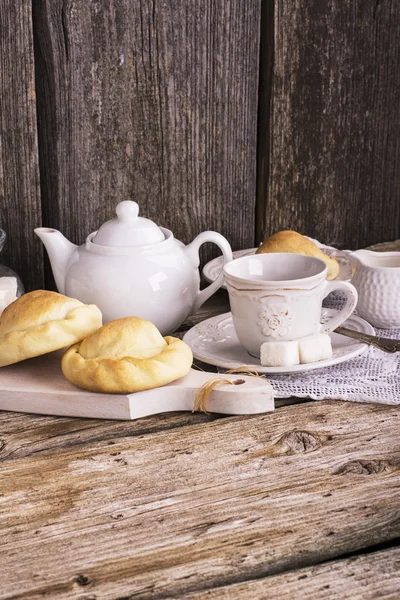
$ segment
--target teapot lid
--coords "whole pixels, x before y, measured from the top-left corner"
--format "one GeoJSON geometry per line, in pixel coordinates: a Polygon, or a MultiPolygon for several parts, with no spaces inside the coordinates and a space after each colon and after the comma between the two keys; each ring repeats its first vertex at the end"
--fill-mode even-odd
{"type": "Polygon", "coordinates": [[[92,239],[93,243],[105,246],[120,247],[128,247],[146,245],[161,242],[165,240],[165,235],[157,225],[151,220],[138,216],[139,211],[139,207],[137,203],[129,200],[120,202],[116,208],[117,217],[103,224],[92,239]]]}

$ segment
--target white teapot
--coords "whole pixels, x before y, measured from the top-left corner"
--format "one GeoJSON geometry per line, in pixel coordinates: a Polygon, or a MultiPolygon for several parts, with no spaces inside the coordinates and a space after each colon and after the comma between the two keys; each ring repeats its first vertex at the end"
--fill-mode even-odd
{"type": "Polygon", "coordinates": [[[211,285],[200,291],[199,260],[199,247],[206,242],[212,242],[218,245],[223,254],[224,264],[232,259],[232,252],[228,241],[219,233],[208,231],[201,233],[187,246],[175,239],[171,231],[158,227],[153,221],[138,216],[139,208],[136,202],[124,201],[118,204],[116,209],[117,217],[103,224],[98,231],[90,234],[83,245],[79,247],[68,241],[59,231],[49,228],[36,228],[35,232],[44,244],[49,256],[56,284],[60,293],[76,298],[85,303],[96,304],[102,312],[104,322],[127,316],[138,316],[154,323],[163,335],[173,332],[189,315],[197,310],[223,284],[223,271],[211,285]]]}

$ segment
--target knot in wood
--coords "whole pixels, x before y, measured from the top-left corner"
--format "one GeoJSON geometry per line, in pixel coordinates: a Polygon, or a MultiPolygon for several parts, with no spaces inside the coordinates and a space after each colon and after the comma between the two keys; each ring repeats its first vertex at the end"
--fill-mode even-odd
{"type": "Polygon", "coordinates": [[[80,586],[86,586],[90,584],[90,582],[89,578],[82,574],[79,574],[75,579],[76,583],[80,586]]]}
{"type": "Polygon", "coordinates": [[[296,431],[296,430],[284,434],[280,439],[278,443],[285,451],[286,454],[290,454],[305,453],[317,450],[322,446],[321,441],[317,435],[306,431],[296,431]]]}
{"type": "Polygon", "coordinates": [[[341,466],[335,473],[341,475],[350,473],[366,475],[373,475],[388,471],[390,467],[390,463],[388,461],[378,460],[357,460],[355,461],[351,461],[341,466]]]}

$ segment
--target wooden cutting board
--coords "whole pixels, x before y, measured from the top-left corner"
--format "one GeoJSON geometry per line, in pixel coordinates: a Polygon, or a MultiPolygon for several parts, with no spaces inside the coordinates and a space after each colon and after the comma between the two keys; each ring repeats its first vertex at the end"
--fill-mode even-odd
{"type": "MultiPolygon", "coordinates": [[[[218,374],[196,371],[192,369],[187,376],[168,385],[151,390],[129,394],[103,394],[83,390],[74,386],[65,379],[61,371],[60,360],[62,352],[56,352],[0,369],[0,410],[61,416],[71,416],[104,419],[130,420],[158,413],[177,411],[192,411],[194,404],[194,398],[197,391],[207,380],[222,377],[218,374]]],[[[207,411],[225,414],[256,414],[274,410],[274,400],[272,387],[266,379],[239,375],[222,375],[227,378],[240,383],[236,385],[221,384],[211,392],[207,402],[207,411]]]]}

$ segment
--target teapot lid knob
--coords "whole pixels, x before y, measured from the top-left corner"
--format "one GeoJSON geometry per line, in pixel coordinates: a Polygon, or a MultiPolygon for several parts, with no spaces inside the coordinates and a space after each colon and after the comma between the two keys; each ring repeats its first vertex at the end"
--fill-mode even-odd
{"type": "Polygon", "coordinates": [[[128,201],[123,201],[118,204],[116,208],[116,213],[118,218],[124,221],[131,221],[135,220],[138,216],[139,212],[139,206],[135,201],[126,200],[128,201]]]}
{"type": "Polygon", "coordinates": [[[137,203],[133,201],[127,200],[119,203],[116,208],[116,213],[117,217],[103,224],[96,233],[93,238],[93,243],[106,246],[125,247],[139,246],[157,243],[161,242],[165,240],[165,236],[161,229],[151,220],[138,216],[139,212],[139,207],[137,203]]]}

